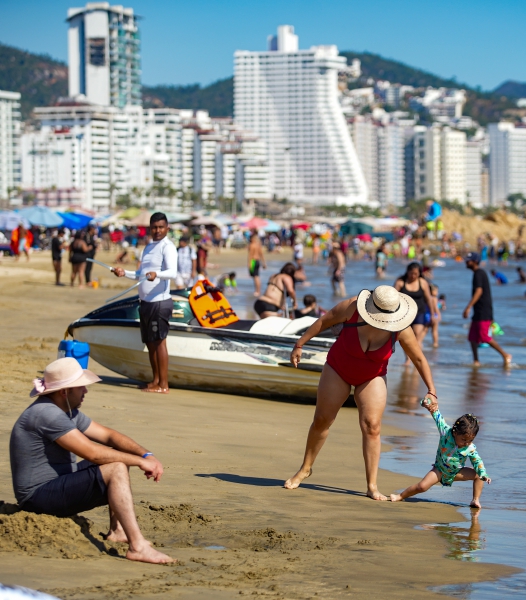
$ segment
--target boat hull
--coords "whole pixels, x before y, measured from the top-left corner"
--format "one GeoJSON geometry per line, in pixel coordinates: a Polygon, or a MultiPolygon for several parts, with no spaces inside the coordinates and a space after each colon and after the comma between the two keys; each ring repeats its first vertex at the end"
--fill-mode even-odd
{"type": "MultiPolygon", "coordinates": [[[[295,338],[278,339],[274,336],[260,336],[245,332],[212,330],[171,323],[167,344],[169,359],[168,377],[170,387],[206,390],[260,397],[315,400],[320,375],[331,343],[325,342],[304,349],[301,368],[295,369],[290,365],[289,358],[295,338]]],[[[138,322],[106,322],[81,319],[70,326],[70,332],[75,339],[89,343],[91,357],[100,364],[124,376],[146,382],[151,379],[151,370],[147,348],[141,341],[138,322]]]]}

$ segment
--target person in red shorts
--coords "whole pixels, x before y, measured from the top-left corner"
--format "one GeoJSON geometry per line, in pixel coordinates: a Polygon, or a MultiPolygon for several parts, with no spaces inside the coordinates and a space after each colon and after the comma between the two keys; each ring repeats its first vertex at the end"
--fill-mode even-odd
{"type": "Polygon", "coordinates": [[[486,273],[479,265],[480,257],[477,252],[470,252],[465,256],[466,267],[473,271],[472,297],[465,309],[462,316],[467,319],[472,308],[473,312],[472,321],[468,337],[468,339],[471,344],[474,359],[473,366],[480,366],[478,355],[478,349],[479,345],[484,343],[490,346],[500,353],[503,358],[505,368],[511,364],[512,355],[505,352],[501,347],[489,334],[490,328],[493,322],[493,308],[491,291],[489,279],[486,273]]]}
{"type": "Polygon", "coordinates": [[[436,391],[429,366],[411,326],[418,309],[416,302],[408,295],[398,292],[393,286],[381,285],[373,291],[363,290],[357,296],[341,302],[312,324],[295,345],[291,355],[291,363],[297,368],[301,360],[302,347],[326,329],[341,324],[342,330],[329,352],[319,382],[315,415],[308,434],[304,459],[299,471],[283,484],[286,489],[296,489],[312,472],[312,467],[329,433],[329,429],[354,386],[354,397],[358,410],[363,442],[363,448],[367,485],[367,496],[372,499],[384,501],[388,498],[378,490],[377,479],[381,447],[381,424],[387,397],[386,377],[388,362],[394,351],[397,340],[415,366],[427,388],[429,397],[436,398],[436,391]]]}

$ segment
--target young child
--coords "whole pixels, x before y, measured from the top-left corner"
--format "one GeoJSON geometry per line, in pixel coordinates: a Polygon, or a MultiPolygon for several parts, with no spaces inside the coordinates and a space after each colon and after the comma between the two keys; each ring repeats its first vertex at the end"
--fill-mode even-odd
{"type": "Polygon", "coordinates": [[[447,424],[440,413],[436,399],[425,398],[421,403],[433,416],[440,434],[440,439],[435,461],[433,468],[420,482],[409,487],[400,494],[390,494],[391,501],[396,502],[426,491],[439,482],[444,486],[451,486],[454,481],[473,481],[473,498],[469,506],[475,508],[481,508],[480,497],[485,480],[488,484],[492,481],[487,475],[485,468],[473,442],[479,430],[478,420],[473,414],[466,414],[460,417],[451,428],[447,424]],[[468,456],[474,468],[464,467],[468,456]]]}

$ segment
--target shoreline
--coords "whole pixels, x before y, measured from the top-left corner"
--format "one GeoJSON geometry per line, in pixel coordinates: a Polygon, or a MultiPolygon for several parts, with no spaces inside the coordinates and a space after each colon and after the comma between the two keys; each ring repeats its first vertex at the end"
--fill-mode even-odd
{"type": "MultiPolygon", "coordinates": [[[[446,542],[435,532],[417,530],[422,524],[463,520],[456,507],[433,502],[376,503],[364,497],[364,474],[356,409],[343,409],[318,460],[313,476],[295,492],[281,489],[282,482],[298,468],[313,406],[236,396],[174,389],[166,396],[146,399],[131,383],[91,361],[90,366],[105,380],[91,388],[83,408],[87,415],[154,448],[167,470],[160,485],[145,481],[138,470],[132,470],[132,484],[141,522],[148,536],[184,563],[173,567],[136,564],[100,553],[84,560],[57,558],[53,541],[41,542],[35,557],[21,551],[6,553],[0,545],[0,578],[2,582],[38,588],[71,599],[136,597],[147,599],[167,590],[181,598],[231,598],[254,593],[281,598],[344,597],[436,598],[440,596],[427,588],[447,584],[486,581],[512,574],[515,568],[487,563],[457,563],[446,558],[446,542]],[[209,550],[207,546],[224,546],[226,550],[209,550]]],[[[30,401],[27,394],[34,374],[56,357],[57,346],[66,325],[115,293],[108,288],[78,290],[54,287],[50,257],[42,253],[26,263],[0,265],[0,270],[13,271],[0,301],[4,318],[0,389],[0,442],[4,450],[0,459],[0,500],[13,502],[8,455],[8,438],[13,423],[30,401]]],[[[379,480],[384,494],[417,480],[381,469],[379,480]]],[[[231,251],[209,257],[225,269],[247,264],[245,251],[231,251]]],[[[92,533],[96,538],[108,523],[105,510],[98,509],[85,515],[95,523],[92,533]]],[[[407,435],[407,431],[384,425],[383,437],[407,435]]],[[[115,550],[121,555],[123,547],[115,545],[115,550]]],[[[70,272],[66,262],[64,276],[70,272]]]]}

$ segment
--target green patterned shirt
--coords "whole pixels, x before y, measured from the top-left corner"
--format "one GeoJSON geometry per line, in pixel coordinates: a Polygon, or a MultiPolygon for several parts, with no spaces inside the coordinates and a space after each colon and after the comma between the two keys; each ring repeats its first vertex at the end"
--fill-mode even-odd
{"type": "Polygon", "coordinates": [[[483,479],[488,477],[483,462],[476,449],[476,446],[472,443],[468,446],[459,448],[456,444],[452,429],[445,421],[438,409],[432,415],[436,423],[440,435],[440,439],[434,466],[443,474],[442,483],[445,485],[451,485],[455,477],[464,466],[468,457],[474,469],[479,477],[483,479]]]}

